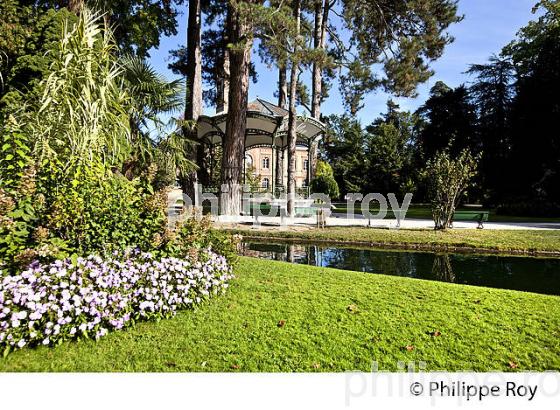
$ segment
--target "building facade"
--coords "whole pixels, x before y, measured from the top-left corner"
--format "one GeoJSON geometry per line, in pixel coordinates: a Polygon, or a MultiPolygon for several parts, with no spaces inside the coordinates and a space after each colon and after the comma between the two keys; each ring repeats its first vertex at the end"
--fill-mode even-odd
{"type": "MultiPolygon", "coordinates": [[[[245,156],[245,168],[246,172],[253,172],[254,175],[260,178],[260,182],[261,188],[268,188],[272,187],[272,182],[275,177],[277,171],[276,152],[273,157],[271,147],[255,147],[247,150],[245,156]]],[[[308,148],[297,145],[296,152],[296,187],[302,187],[307,186],[308,170],[309,165],[308,158],[308,148]]],[[[282,186],[287,187],[288,164],[287,157],[287,152],[284,152],[284,161],[280,160],[282,171],[282,186]]]]}

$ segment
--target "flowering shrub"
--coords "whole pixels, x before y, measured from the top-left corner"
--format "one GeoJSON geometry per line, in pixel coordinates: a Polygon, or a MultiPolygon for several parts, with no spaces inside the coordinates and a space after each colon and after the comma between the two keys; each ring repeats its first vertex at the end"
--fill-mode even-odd
{"type": "Polygon", "coordinates": [[[53,345],[64,341],[81,337],[98,339],[113,329],[121,329],[141,320],[155,320],[173,316],[177,310],[194,306],[211,295],[225,291],[229,280],[233,277],[231,268],[225,258],[208,250],[191,260],[172,258],[154,259],[153,254],[136,251],[116,252],[109,258],[93,257],[59,260],[47,265],[35,264],[16,276],[0,275],[0,344],[6,355],[10,350],[30,345],[53,345]]]}

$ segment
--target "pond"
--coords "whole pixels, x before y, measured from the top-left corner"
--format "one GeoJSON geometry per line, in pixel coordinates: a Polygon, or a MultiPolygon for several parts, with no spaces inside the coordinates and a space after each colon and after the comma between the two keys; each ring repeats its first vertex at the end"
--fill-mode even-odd
{"type": "Polygon", "coordinates": [[[401,276],[479,286],[508,289],[556,295],[560,295],[560,259],[466,254],[448,254],[370,249],[321,245],[282,243],[243,242],[242,247],[242,255],[301,264],[389,275],[401,276]]]}

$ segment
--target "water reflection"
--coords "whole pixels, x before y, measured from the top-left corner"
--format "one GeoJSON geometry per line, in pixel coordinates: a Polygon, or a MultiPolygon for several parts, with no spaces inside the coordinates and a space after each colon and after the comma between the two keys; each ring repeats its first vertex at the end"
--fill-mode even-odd
{"type": "Polygon", "coordinates": [[[251,243],[243,243],[242,250],[243,255],[301,264],[400,276],[482,286],[528,291],[540,293],[560,295],[560,259],[544,259],[525,257],[486,256],[466,254],[442,254],[350,248],[329,247],[314,245],[286,243],[251,243]]]}

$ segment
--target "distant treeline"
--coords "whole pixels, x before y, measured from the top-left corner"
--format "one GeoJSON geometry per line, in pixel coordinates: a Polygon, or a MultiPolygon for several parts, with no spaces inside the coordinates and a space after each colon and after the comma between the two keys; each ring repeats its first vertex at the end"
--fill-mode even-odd
{"type": "Polygon", "coordinates": [[[472,65],[467,69],[473,81],[453,89],[438,81],[431,90],[429,98],[416,112],[405,112],[389,100],[386,114],[364,127],[350,116],[332,116],[328,118],[330,131],[322,146],[322,155],[331,164],[342,195],[347,192],[415,192],[415,202],[424,200],[425,191],[421,173],[425,163],[437,152],[448,147],[452,155],[468,147],[473,154],[482,153],[475,187],[469,191],[466,200],[500,208],[504,212],[518,214],[549,215],[560,212],[560,9],[557,4],[550,6],[545,14],[521,30],[516,39],[505,47],[499,56],[492,56],[486,64],[472,65]]]}

